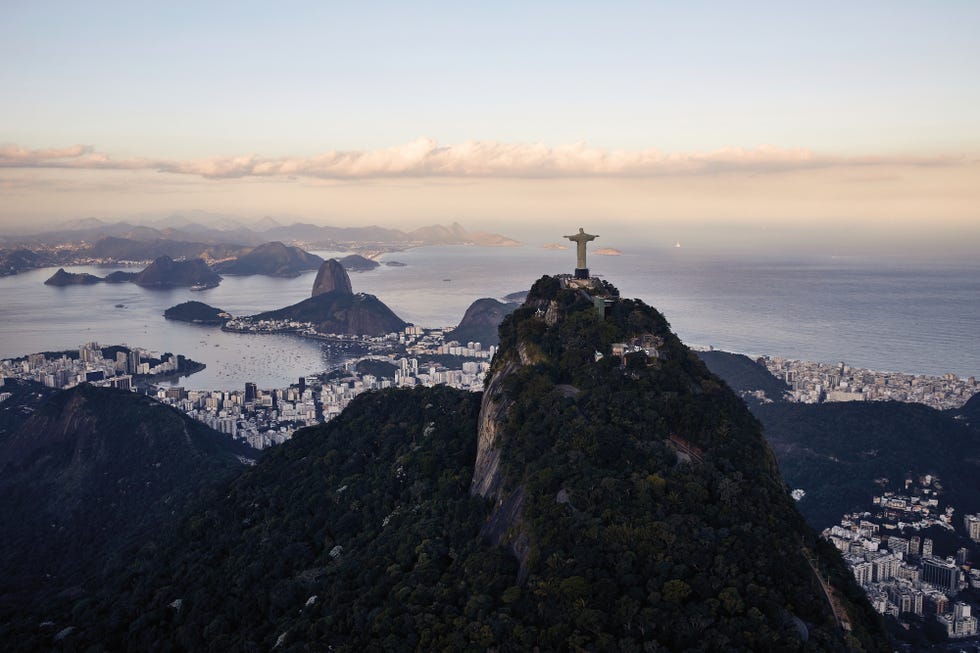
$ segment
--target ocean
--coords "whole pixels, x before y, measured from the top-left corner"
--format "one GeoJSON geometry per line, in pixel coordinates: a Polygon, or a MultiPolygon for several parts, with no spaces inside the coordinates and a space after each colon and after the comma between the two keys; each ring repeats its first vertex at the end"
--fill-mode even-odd
{"type": "MultiPolygon", "coordinates": [[[[639,297],[661,311],[684,342],[732,351],[847,364],[878,370],[931,374],[980,375],[980,345],[975,334],[980,320],[980,263],[842,257],[751,255],[720,251],[639,246],[618,256],[589,255],[591,273],[615,284],[624,296],[639,297]]],[[[339,365],[344,355],[325,344],[287,335],[247,335],[165,320],[161,315],[167,307],[189,300],[202,301],[240,316],[289,305],[309,296],[315,271],[290,279],[226,276],[219,287],[204,291],[144,289],[131,284],[55,287],[42,285],[55,269],[42,269],[0,279],[0,359],[34,352],[73,349],[85,342],[138,346],[152,351],[180,353],[207,364],[207,369],[179,381],[188,389],[232,389],[252,380],[262,388],[282,387],[306,375],[339,365]]],[[[528,289],[542,275],[572,271],[575,253],[534,247],[494,248],[445,246],[420,248],[383,255],[380,262],[396,261],[406,264],[350,274],[354,291],[375,294],[405,320],[428,327],[456,325],[471,301],[528,289]]],[[[104,275],[120,267],[74,266],[69,271],[104,275]]]]}

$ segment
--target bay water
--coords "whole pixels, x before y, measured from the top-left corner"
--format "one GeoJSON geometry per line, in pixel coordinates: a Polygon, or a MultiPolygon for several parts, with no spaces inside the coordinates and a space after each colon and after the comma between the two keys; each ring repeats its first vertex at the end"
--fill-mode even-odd
{"type": "MultiPolygon", "coordinates": [[[[733,351],[848,364],[872,369],[930,374],[980,375],[980,263],[878,258],[759,255],[710,250],[638,246],[618,256],[589,255],[591,273],[612,282],[625,297],[638,297],[663,312],[683,342],[733,351]]],[[[129,284],[53,287],[42,284],[55,269],[40,269],[0,279],[0,359],[34,352],[73,349],[85,342],[120,344],[182,354],[208,365],[205,370],[179,381],[188,389],[234,389],[251,380],[263,388],[282,387],[305,375],[338,366],[346,355],[324,343],[287,335],[255,335],[224,333],[220,329],[164,320],[164,309],[187,300],[202,301],[236,315],[248,315],[292,304],[309,296],[316,273],[312,271],[292,279],[226,276],[219,287],[194,293],[188,289],[152,290],[129,284]]],[[[383,255],[379,261],[405,263],[350,275],[354,291],[375,294],[406,321],[428,327],[454,326],[472,301],[528,289],[542,275],[573,271],[575,253],[530,246],[507,248],[444,246],[419,248],[383,255]]],[[[69,271],[104,275],[120,267],[74,266],[69,271]]]]}

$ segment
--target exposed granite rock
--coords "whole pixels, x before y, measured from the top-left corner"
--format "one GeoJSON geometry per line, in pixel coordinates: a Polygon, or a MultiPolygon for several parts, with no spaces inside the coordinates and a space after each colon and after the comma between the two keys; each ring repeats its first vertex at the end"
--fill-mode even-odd
{"type": "Polygon", "coordinates": [[[504,379],[519,367],[516,362],[510,361],[498,373],[493,376],[483,395],[478,425],[478,448],[470,490],[471,494],[500,500],[503,487],[503,478],[499,469],[500,451],[497,441],[510,405],[502,393],[504,379]]]}
{"type": "Polygon", "coordinates": [[[353,293],[350,279],[344,267],[335,259],[330,259],[323,262],[318,271],[312,290],[312,297],[322,294],[329,293],[336,293],[342,295],[352,295],[353,293]]]}

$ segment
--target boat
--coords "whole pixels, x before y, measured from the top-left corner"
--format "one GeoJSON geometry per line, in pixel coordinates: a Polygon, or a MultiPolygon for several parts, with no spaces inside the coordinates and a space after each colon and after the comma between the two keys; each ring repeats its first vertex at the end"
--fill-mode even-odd
{"type": "Polygon", "coordinates": [[[190,290],[193,291],[202,291],[208,289],[210,286],[207,284],[195,284],[191,286],[190,285],[190,290]]]}

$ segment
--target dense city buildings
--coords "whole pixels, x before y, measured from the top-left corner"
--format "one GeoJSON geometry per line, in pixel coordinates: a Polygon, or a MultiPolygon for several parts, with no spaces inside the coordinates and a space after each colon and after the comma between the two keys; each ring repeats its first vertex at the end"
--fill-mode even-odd
{"type": "Polygon", "coordinates": [[[896,401],[921,403],[940,410],[959,407],[980,390],[980,386],[974,377],[963,379],[953,374],[946,374],[941,377],[877,371],[852,367],[842,362],[834,364],[808,362],[776,357],[764,356],[759,359],[773,375],[787,383],[791,389],[787,398],[792,401],[807,403],[852,401],[896,401]]]}
{"type": "MultiPolygon", "coordinates": [[[[950,638],[974,637],[978,634],[977,619],[972,616],[972,605],[964,600],[956,600],[966,588],[980,588],[980,570],[972,569],[968,548],[960,547],[953,558],[933,556],[934,537],[910,533],[948,534],[955,539],[954,507],[945,505],[939,480],[928,474],[917,479],[906,479],[904,492],[885,491],[872,498],[872,510],[845,515],[839,524],[823,531],[823,536],[839,550],[857,582],[865,591],[873,607],[879,612],[903,620],[910,614],[938,622],[950,638]]],[[[968,514],[964,520],[968,536],[974,516],[968,514]]]]}
{"type": "MultiPolygon", "coordinates": [[[[137,348],[117,347],[102,348],[96,343],[87,343],[76,352],[65,352],[53,355],[31,354],[21,359],[0,361],[0,378],[9,377],[38,381],[51,388],[68,388],[83,382],[132,390],[139,386],[150,395],[219,431],[261,449],[286,441],[296,429],[333,419],[358,395],[367,391],[396,387],[430,386],[442,384],[465,390],[481,390],[495,347],[484,349],[479,342],[445,342],[443,330],[409,326],[402,331],[378,337],[331,334],[314,334],[319,338],[357,344],[367,355],[349,359],[341,368],[305,377],[287,388],[259,389],[254,382],[245,381],[241,390],[186,390],[181,387],[152,383],[160,378],[176,379],[175,375],[195,364],[173,354],[157,355],[137,348]]],[[[285,331],[288,325],[276,325],[285,331]]]]}

